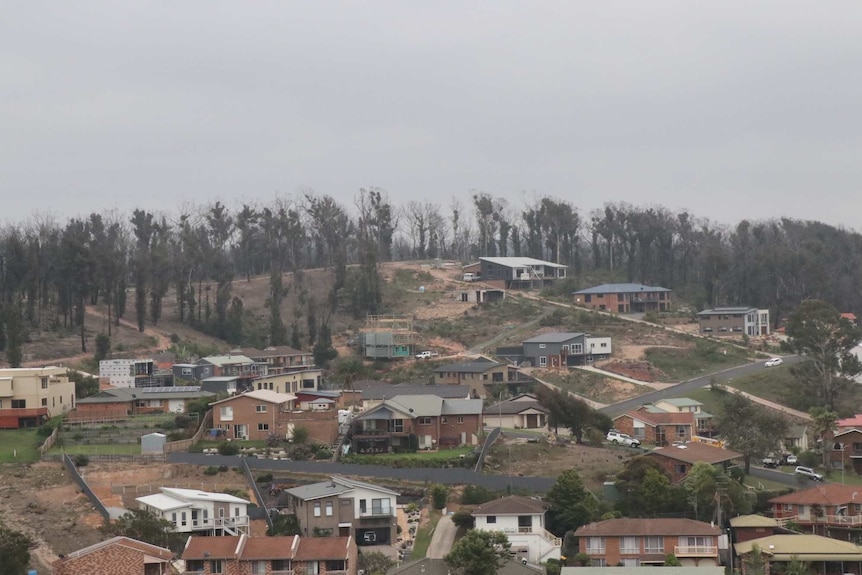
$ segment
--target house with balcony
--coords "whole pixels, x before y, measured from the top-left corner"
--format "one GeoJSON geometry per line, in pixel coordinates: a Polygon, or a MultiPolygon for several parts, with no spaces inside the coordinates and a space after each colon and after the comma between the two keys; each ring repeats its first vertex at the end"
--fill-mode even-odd
{"type": "Polygon", "coordinates": [[[293,370],[275,374],[270,374],[256,379],[252,381],[253,388],[258,390],[265,389],[282,393],[297,393],[301,391],[313,391],[320,388],[323,378],[323,373],[321,369],[317,368],[293,370]]]}
{"type": "Polygon", "coordinates": [[[660,446],[691,441],[696,425],[695,413],[689,411],[677,412],[669,412],[653,406],[644,406],[620,415],[613,419],[615,428],[636,438],[646,444],[654,444],[660,446]]]}
{"type": "Polygon", "coordinates": [[[355,540],[351,537],[311,538],[295,536],[262,537],[242,535],[238,536],[214,537],[190,536],[181,557],[185,567],[181,575],[215,575],[219,574],[242,575],[357,575],[357,550],[355,540]]]}
{"type": "Polygon", "coordinates": [[[248,506],[250,501],[223,493],[216,493],[187,489],[160,487],[158,493],[136,498],[140,509],[151,512],[158,517],[171,523],[175,531],[182,533],[200,532],[210,535],[235,535],[248,532],[249,526],[248,506]]]}
{"type": "Polygon", "coordinates": [[[468,399],[472,397],[472,391],[468,385],[434,385],[388,384],[382,382],[364,387],[359,395],[363,412],[379,405],[384,401],[399,396],[432,395],[446,399],[468,399]]]}
{"type": "Polygon", "coordinates": [[[103,573],[114,575],[172,575],[173,571],[171,564],[174,554],[171,550],[123,536],[118,536],[60,556],[52,565],[53,575],[89,575],[103,573]]]}
{"type": "Polygon", "coordinates": [[[678,483],[686,477],[695,463],[703,462],[726,469],[735,464],[741,464],[743,460],[743,454],[725,448],[701,442],[693,442],[659,448],[640,456],[654,458],[670,478],[671,482],[678,483]]]}
{"type": "Polygon", "coordinates": [[[204,357],[191,364],[175,364],[171,370],[175,381],[194,381],[201,382],[215,378],[235,378],[235,386],[238,391],[253,389],[252,380],[268,375],[267,364],[263,362],[257,362],[246,356],[241,355],[220,355],[204,357]]]}
{"type": "Polygon", "coordinates": [[[495,288],[508,289],[541,288],[552,283],[556,280],[565,278],[568,266],[528,257],[480,257],[479,274],[483,283],[495,288]]]}
{"type": "Polygon", "coordinates": [[[396,504],[399,493],[379,486],[338,476],[331,476],[329,481],[300,486],[284,491],[278,504],[288,513],[296,514],[303,536],[326,537],[341,537],[352,536],[360,545],[387,544],[395,542],[397,533],[396,504]]]}
{"type": "Polygon", "coordinates": [[[604,567],[620,565],[631,567],[662,566],[668,554],[673,553],[684,567],[692,568],[720,566],[719,541],[722,534],[720,529],[704,522],[680,518],[617,518],[584,525],[575,531],[574,536],[578,539],[580,552],[588,554],[592,567],[604,567]]]}
{"type": "Polygon", "coordinates": [[[713,437],[717,432],[715,428],[715,419],[713,415],[703,410],[703,404],[696,400],[684,397],[682,398],[670,398],[657,401],[652,404],[653,411],[658,410],[670,413],[693,413],[695,420],[695,427],[693,431],[694,435],[705,437],[713,437]]]}
{"type": "Polygon", "coordinates": [[[769,503],[773,516],[781,527],[792,521],[805,531],[825,535],[836,530],[862,529],[862,496],[859,486],[830,483],[820,483],[815,486],[770,499],[769,503]]]}
{"type": "Polygon", "coordinates": [[[511,545],[510,551],[520,559],[537,565],[551,559],[559,559],[562,545],[561,539],[546,530],[545,523],[546,504],[540,500],[521,496],[509,496],[483,503],[471,513],[475,520],[475,529],[483,531],[495,531],[505,533],[511,545]]]}
{"type": "Polygon", "coordinates": [[[457,447],[463,445],[477,445],[482,426],[483,401],[479,399],[445,399],[435,395],[420,395],[406,396],[398,395],[365,412],[353,420],[351,447],[356,453],[386,453],[396,451],[414,451],[418,449],[433,449],[457,447]]]}
{"type": "Polygon", "coordinates": [[[315,368],[313,353],[299,350],[286,346],[270,346],[261,350],[254,348],[241,348],[230,352],[246,356],[260,364],[267,364],[267,374],[276,375],[293,371],[306,371],[315,368]]]}
{"type": "Polygon", "coordinates": [[[862,571],[862,548],[850,541],[809,534],[777,534],[769,536],[735,543],[733,547],[737,557],[735,564],[743,564],[754,551],[756,546],[765,565],[765,573],[784,573],[786,564],[796,560],[804,563],[807,567],[806,572],[830,575],[859,575],[862,571]]]}
{"type": "Polygon", "coordinates": [[[577,291],[573,293],[574,300],[576,304],[592,309],[617,313],[638,313],[670,311],[672,290],[662,287],[656,287],[635,283],[616,283],[614,284],[605,284],[577,291]]]}
{"type": "Polygon", "coordinates": [[[10,368],[0,369],[0,429],[11,429],[37,427],[52,417],[64,414],[76,407],[75,385],[67,376],[66,368],[58,367],[42,367],[40,368],[10,368]]]}
{"type": "Polygon", "coordinates": [[[537,335],[522,342],[522,354],[518,359],[518,363],[525,361],[534,367],[560,367],[584,365],[591,363],[596,360],[608,358],[612,352],[611,337],[595,336],[590,334],[577,332],[550,332],[537,335]]]}
{"type": "Polygon", "coordinates": [[[701,311],[697,315],[700,333],[705,335],[726,336],[735,335],[739,336],[744,335],[751,337],[770,335],[770,327],[769,310],[743,306],[735,307],[718,307],[701,311]]]}
{"type": "Polygon", "coordinates": [[[483,416],[485,427],[497,427],[513,429],[547,429],[548,419],[548,410],[541,403],[535,395],[524,393],[486,407],[483,416]]]}

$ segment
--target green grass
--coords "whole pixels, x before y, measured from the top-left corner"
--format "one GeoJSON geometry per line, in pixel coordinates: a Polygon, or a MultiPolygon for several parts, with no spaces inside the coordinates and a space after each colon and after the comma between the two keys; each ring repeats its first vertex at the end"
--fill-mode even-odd
{"type": "Polygon", "coordinates": [[[74,445],[67,445],[61,448],[56,446],[49,450],[49,454],[59,454],[64,451],[70,455],[141,455],[141,446],[138,444],[76,444],[74,445]]]}
{"type": "Polygon", "coordinates": [[[442,516],[441,510],[431,509],[430,514],[429,522],[417,531],[412,552],[410,558],[412,560],[425,558],[433,535],[433,532],[442,516]]]}
{"type": "Polygon", "coordinates": [[[16,430],[0,430],[0,463],[26,463],[38,461],[40,457],[38,449],[45,439],[37,434],[36,429],[20,429],[16,430]]]}
{"type": "Polygon", "coordinates": [[[429,461],[448,460],[458,458],[462,455],[468,455],[473,451],[473,447],[461,447],[452,449],[443,449],[435,451],[418,451],[414,453],[394,453],[370,455],[366,455],[354,454],[350,455],[350,462],[361,463],[363,459],[396,459],[414,461],[429,461]]]}
{"type": "Polygon", "coordinates": [[[645,350],[645,356],[652,365],[668,375],[669,379],[673,381],[684,381],[698,376],[747,363],[751,359],[747,351],[731,345],[697,339],[693,348],[684,349],[672,348],[649,348],[645,350]]]}
{"type": "Polygon", "coordinates": [[[631,394],[622,396],[619,390],[608,385],[609,377],[579,369],[571,369],[564,372],[557,370],[540,371],[534,375],[540,379],[548,382],[563,390],[575,393],[601,403],[609,404],[653,391],[650,387],[643,385],[629,384],[632,388],[631,394]]]}
{"type": "MultiPolygon", "coordinates": [[[[727,382],[729,386],[800,411],[806,412],[812,407],[818,405],[817,397],[804,389],[803,384],[792,374],[791,366],[785,365],[777,367],[766,369],[744,377],[735,378],[727,382]]],[[[835,403],[840,413],[841,406],[856,406],[862,403],[862,385],[851,384],[848,388],[838,395],[835,403]]],[[[852,407],[849,412],[854,413],[852,407]]]]}
{"type": "Polygon", "coordinates": [[[699,401],[703,404],[702,410],[713,415],[714,417],[718,417],[721,413],[721,405],[726,392],[722,391],[714,391],[707,387],[686,392],[682,395],[691,399],[699,401]]]}

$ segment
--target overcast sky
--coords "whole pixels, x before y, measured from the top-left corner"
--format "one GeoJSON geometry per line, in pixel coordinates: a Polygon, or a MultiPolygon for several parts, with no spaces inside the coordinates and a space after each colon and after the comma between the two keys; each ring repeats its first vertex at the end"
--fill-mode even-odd
{"type": "Polygon", "coordinates": [[[442,203],[477,189],[505,198],[519,210],[529,198],[546,195],[569,200],[585,214],[608,201],[663,205],[727,223],[786,215],[862,229],[862,114],[862,5],[858,2],[529,1],[255,2],[202,0],[73,2],[0,0],[0,219],[18,221],[46,211],[62,217],[117,208],[173,212],[185,202],[264,202],[308,188],[350,204],[359,187],[378,186],[398,204],[412,199],[442,203]]]}

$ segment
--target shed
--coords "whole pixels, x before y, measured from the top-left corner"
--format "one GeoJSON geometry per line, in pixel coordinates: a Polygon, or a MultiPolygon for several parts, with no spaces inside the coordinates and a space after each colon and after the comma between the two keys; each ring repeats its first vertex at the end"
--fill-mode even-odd
{"type": "Polygon", "coordinates": [[[151,433],[141,437],[141,451],[142,455],[153,454],[163,454],[166,441],[166,435],[156,432],[151,433]]]}

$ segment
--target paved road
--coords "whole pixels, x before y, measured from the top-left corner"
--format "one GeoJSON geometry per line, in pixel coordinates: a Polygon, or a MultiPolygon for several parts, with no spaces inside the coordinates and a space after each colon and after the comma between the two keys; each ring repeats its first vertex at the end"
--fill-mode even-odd
{"type": "MultiPolygon", "coordinates": [[[[672,397],[677,397],[689,391],[705,387],[713,381],[720,382],[728,382],[734,378],[749,375],[765,369],[763,365],[766,360],[760,360],[756,362],[726,369],[722,371],[701,376],[664,389],[655,391],[604,407],[600,411],[612,417],[616,416],[646,404],[672,397]]],[[[801,360],[799,356],[787,356],[783,358],[785,364],[791,364],[801,360]]]]}
{"type": "Polygon", "coordinates": [[[426,557],[432,559],[443,559],[452,548],[457,530],[457,528],[448,515],[441,518],[436,527],[426,553],[426,557]]]}
{"type": "MultiPolygon", "coordinates": [[[[542,493],[548,491],[554,483],[555,478],[539,477],[526,477],[502,475],[487,475],[463,468],[395,468],[383,466],[336,463],[320,461],[280,461],[251,458],[246,458],[251,470],[259,470],[319,474],[339,474],[410,481],[459,485],[475,484],[494,490],[505,490],[510,486],[515,489],[522,489],[529,492],[542,493]]],[[[168,455],[168,462],[209,466],[219,466],[224,465],[231,467],[239,465],[241,457],[233,456],[209,455],[198,453],[177,452],[168,455]]]]}

